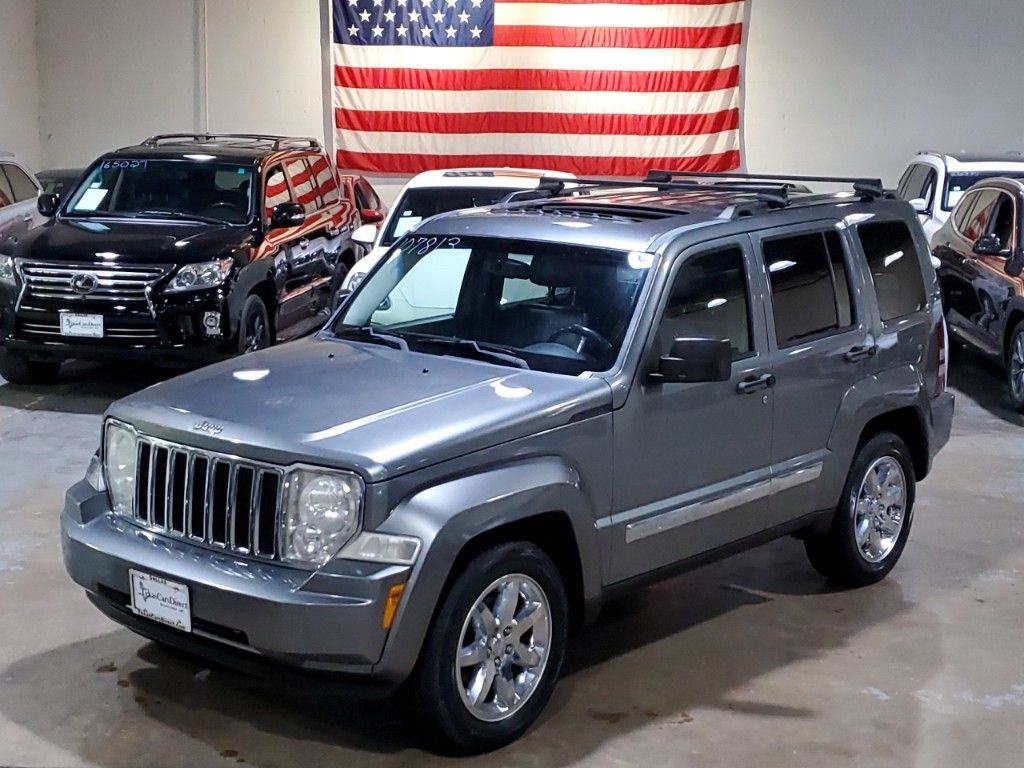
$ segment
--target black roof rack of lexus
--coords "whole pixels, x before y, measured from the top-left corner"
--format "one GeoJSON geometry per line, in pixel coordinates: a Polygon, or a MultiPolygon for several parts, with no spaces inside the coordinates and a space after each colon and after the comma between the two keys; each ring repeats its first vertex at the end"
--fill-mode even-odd
{"type": "Polygon", "coordinates": [[[741,182],[745,181],[768,182],[792,182],[796,184],[813,183],[830,183],[852,185],[854,192],[867,201],[885,197],[887,193],[880,178],[767,174],[760,174],[740,172],[707,173],[695,172],[679,172],[660,170],[650,170],[645,180],[653,182],[669,182],[678,178],[695,179],[712,179],[741,182]]]}
{"type": "Polygon", "coordinates": [[[501,202],[505,204],[516,202],[538,201],[562,195],[583,192],[593,189],[624,189],[634,187],[648,187],[657,189],[696,192],[729,192],[752,194],[761,202],[772,208],[785,208],[789,203],[789,195],[794,189],[792,184],[774,184],[752,185],[746,182],[703,184],[696,181],[676,181],[672,179],[651,178],[651,173],[644,179],[621,179],[565,178],[541,177],[536,189],[516,191],[505,197],[501,202]]]}
{"type": "Polygon", "coordinates": [[[304,137],[299,138],[276,135],[233,133],[174,133],[172,134],[160,134],[149,137],[142,144],[149,147],[155,147],[163,143],[173,143],[185,140],[198,142],[235,141],[258,143],[268,143],[273,150],[292,149],[310,149],[319,150],[323,148],[317,139],[304,137]]]}

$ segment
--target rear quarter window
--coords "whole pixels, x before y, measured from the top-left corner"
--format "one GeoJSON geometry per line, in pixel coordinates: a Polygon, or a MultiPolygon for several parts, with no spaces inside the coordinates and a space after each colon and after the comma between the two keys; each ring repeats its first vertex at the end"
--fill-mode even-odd
{"type": "Polygon", "coordinates": [[[924,310],[927,305],[925,286],[915,244],[909,228],[901,221],[867,223],[858,226],[856,231],[868,264],[882,321],[890,321],[924,310]]]}

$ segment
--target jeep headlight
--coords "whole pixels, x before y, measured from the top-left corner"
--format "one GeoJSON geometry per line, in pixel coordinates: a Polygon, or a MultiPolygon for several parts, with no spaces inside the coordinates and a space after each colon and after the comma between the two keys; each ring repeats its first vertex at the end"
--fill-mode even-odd
{"type": "Polygon", "coordinates": [[[203,289],[217,286],[225,281],[229,274],[234,262],[230,257],[213,261],[185,265],[179,268],[165,288],[165,292],[178,292],[203,289]]]}
{"type": "Polygon", "coordinates": [[[0,283],[6,283],[12,285],[15,283],[15,273],[13,257],[5,255],[0,255],[0,283]]]}
{"type": "Polygon", "coordinates": [[[294,469],[287,475],[285,507],[281,522],[282,560],[320,566],[328,562],[359,530],[363,491],[361,479],[350,473],[302,469],[294,469]]]}
{"type": "Polygon", "coordinates": [[[105,429],[104,462],[107,489],[109,493],[114,513],[132,516],[134,508],[138,449],[136,434],[129,426],[109,420],[105,429]]]}

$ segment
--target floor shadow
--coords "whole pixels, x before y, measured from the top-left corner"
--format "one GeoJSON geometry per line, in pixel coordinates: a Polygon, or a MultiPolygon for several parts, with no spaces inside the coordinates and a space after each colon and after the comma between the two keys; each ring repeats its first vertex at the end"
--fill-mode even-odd
{"type": "Polygon", "coordinates": [[[1024,415],[1015,410],[1010,403],[1006,388],[1006,375],[1002,368],[992,360],[965,347],[950,368],[949,381],[950,385],[991,415],[1016,426],[1024,426],[1024,415]]]}
{"type": "MultiPolygon", "coordinates": [[[[811,708],[736,696],[753,681],[795,662],[819,656],[851,642],[854,636],[905,611],[909,606],[895,580],[853,593],[825,592],[817,575],[798,560],[800,543],[788,539],[615,600],[597,623],[573,640],[565,673],[541,724],[520,741],[495,754],[463,761],[471,765],[566,765],[635,730],[663,721],[678,728],[694,720],[689,712],[698,709],[730,710],[753,717],[811,721],[817,714],[811,708]]],[[[320,690],[307,691],[280,678],[246,676],[150,645],[121,630],[22,659],[1,672],[0,709],[4,716],[91,763],[114,768],[136,765],[194,765],[210,753],[260,766],[445,764],[446,759],[428,752],[412,714],[394,702],[356,702],[320,690]],[[61,727],[99,697],[104,701],[95,718],[109,715],[111,695],[118,697],[116,737],[77,739],[82,729],[61,727]],[[161,760],[168,743],[180,744],[180,753],[161,760]],[[26,696],[23,686],[31,683],[36,694],[26,696]]],[[[918,662],[930,664],[941,653],[939,648],[916,648],[918,662]]]]}
{"type": "Polygon", "coordinates": [[[29,411],[47,411],[59,413],[101,414],[111,402],[134,392],[183,372],[179,370],[156,368],[137,364],[119,363],[109,363],[103,364],[73,361],[63,364],[57,383],[51,385],[26,386],[13,384],[0,378],[0,406],[29,411]]]}

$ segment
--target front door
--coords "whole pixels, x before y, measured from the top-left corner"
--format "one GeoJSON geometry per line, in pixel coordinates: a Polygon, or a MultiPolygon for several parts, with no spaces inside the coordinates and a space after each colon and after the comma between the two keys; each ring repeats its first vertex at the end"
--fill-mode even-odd
{"type": "Polygon", "coordinates": [[[614,513],[609,521],[612,528],[612,581],[619,581],[687,559],[758,532],[763,528],[770,482],[772,395],[764,316],[760,309],[764,301],[763,282],[751,263],[749,238],[741,237],[695,248],[680,258],[659,307],[660,320],[648,341],[648,351],[629,397],[614,416],[614,513]],[[657,384],[645,378],[676,337],[701,336],[730,340],[734,351],[732,377],[723,383],[657,384]]]}
{"type": "Polygon", "coordinates": [[[875,374],[878,350],[873,320],[856,297],[865,295],[865,270],[852,268],[850,239],[831,221],[769,230],[754,238],[768,276],[771,300],[767,306],[772,369],[776,376],[773,443],[771,455],[773,489],[767,522],[769,527],[780,526],[817,510],[818,482],[829,456],[828,442],[843,400],[853,385],[875,374]]]}

